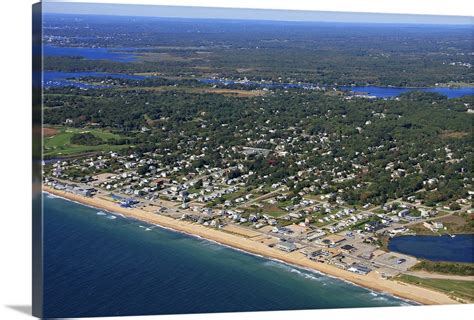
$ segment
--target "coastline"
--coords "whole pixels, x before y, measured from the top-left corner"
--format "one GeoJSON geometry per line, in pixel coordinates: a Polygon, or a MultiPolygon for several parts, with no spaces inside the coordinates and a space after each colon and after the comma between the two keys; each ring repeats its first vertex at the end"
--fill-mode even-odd
{"type": "Polygon", "coordinates": [[[277,249],[271,248],[264,244],[238,235],[223,232],[197,224],[186,221],[178,220],[139,209],[125,209],[113,202],[95,197],[89,198],[43,186],[43,191],[78,203],[136,219],[168,229],[209,240],[213,242],[252,254],[275,260],[337,278],[378,292],[387,293],[400,298],[417,302],[424,305],[455,304],[459,302],[440,292],[412,285],[384,279],[376,271],[364,276],[340,269],[334,266],[309,260],[297,251],[286,253],[277,249]]]}

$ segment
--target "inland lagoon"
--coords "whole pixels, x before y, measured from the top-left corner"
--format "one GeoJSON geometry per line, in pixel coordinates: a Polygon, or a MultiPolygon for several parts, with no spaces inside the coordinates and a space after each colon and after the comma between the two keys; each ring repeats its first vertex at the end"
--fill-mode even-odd
{"type": "MultiPolygon", "coordinates": [[[[129,48],[119,47],[115,48],[87,47],[67,47],[63,46],[43,45],[44,56],[50,57],[59,56],[79,57],[91,60],[105,60],[124,63],[139,62],[139,55],[154,49],[152,48],[129,48]]],[[[474,87],[431,87],[421,88],[399,87],[369,86],[340,86],[339,89],[350,91],[355,94],[361,94],[377,98],[395,98],[401,94],[413,91],[423,91],[439,93],[450,98],[456,98],[468,95],[474,95],[474,87]]],[[[74,86],[82,88],[100,88],[100,86],[74,81],[67,81],[64,77],[76,78],[88,76],[93,77],[98,77],[102,76],[116,78],[139,80],[146,78],[141,76],[114,73],[102,74],[95,72],[58,72],[44,71],[44,82],[46,87],[65,86],[74,86]]],[[[289,83],[248,81],[244,82],[225,79],[212,79],[202,78],[201,82],[212,85],[218,84],[223,85],[233,85],[237,84],[259,88],[300,89],[314,89],[318,85],[309,83],[289,83]]]]}
{"type": "Polygon", "coordinates": [[[133,48],[110,48],[88,47],[69,47],[61,46],[43,45],[43,52],[44,56],[68,56],[81,57],[86,59],[95,60],[107,60],[117,62],[131,62],[136,60],[136,57],[133,52],[137,49],[133,48]]]}
{"type": "Polygon", "coordinates": [[[398,96],[401,94],[416,91],[420,91],[437,93],[445,96],[449,98],[456,98],[468,95],[474,95],[474,87],[431,87],[421,88],[399,87],[368,86],[343,86],[339,89],[348,90],[355,94],[361,94],[373,97],[380,98],[393,98],[398,96]]]}
{"type": "Polygon", "coordinates": [[[62,87],[69,86],[76,87],[84,89],[94,89],[105,88],[109,86],[107,85],[93,83],[89,83],[81,80],[81,78],[89,78],[91,77],[100,79],[107,78],[119,79],[136,80],[142,80],[146,78],[146,76],[128,74],[124,73],[89,72],[91,71],[83,72],[73,72],[51,71],[43,71],[43,83],[44,87],[48,88],[55,87],[62,87]]]}
{"type": "Polygon", "coordinates": [[[472,263],[474,263],[474,234],[461,234],[459,235],[427,236],[428,235],[405,236],[394,237],[389,243],[388,249],[392,251],[398,252],[433,261],[442,261],[472,263]]]}

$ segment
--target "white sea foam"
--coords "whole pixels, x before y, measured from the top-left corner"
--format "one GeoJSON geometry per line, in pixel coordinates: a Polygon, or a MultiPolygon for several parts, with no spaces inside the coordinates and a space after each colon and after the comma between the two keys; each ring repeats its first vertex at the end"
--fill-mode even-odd
{"type": "Polygon", "coordinates": [[[108,214],[102,211],[99,211],[95,213],[100,216],[105,216],[108,214]]]}
{"type": "Polygon", "coordinates": [[[316,272],[311,271],[305,272],[295,268],[290,265],[274,261],[268,261],[263,264],[265,265],[277,267],[283,269],[292,273],[298,274],[306,279],[308,279],[320,282],[324,280],[321,273],[321,275],[320,276],[316,276],[316,272]]]}
{"type": "MultiPolygon", "coordinates": [[[[216,244],[220,246],[224,247],[250,255],[262,258],[268,261],[266,263],[271,263],[294,267],[294,265],[288,263],[281,260],[276,259],[268,257],[258,254],[250,252],[234,247],[212,240],[204,238],[198,235],[192,234],[182,231],[167,227],[157,224],[155,224],[156,227],[192,237],[216,244]]],[[[364,287],[342,278],[323,273],[319,271],[298,266],[298,267],[309,272],[324,276],[328,278],[335,279],[366,290],[370,290],[368,292],[377,294],[376,292],[368,288],[364,287]]],[[[399,300],[403,301],[403,305],[419,305],[417,302],[399,297],[395,297],[399,300]]],[[[81,203],[76,201],[65,198],[64,197],[56,196],[57,197],[77,204],[96,209],[100,209],[99,208],[81,203]]],[[[133,217],[124,217],[130,220],[142,221],[133,217]]],[[[392,297],[396,296],[387,293],[388,296],[392,297]]],[[[50,193],[43,191],[49,196],[50,193]]],[[[325,285],[325,283],[322,284],[325,285]]]]}
{"type": "MultiPolygon", "coordinates": [[[[51,198],[61,199],[66,201],[70,202],[86,207],[90,208],[95,209],[101,210],[101,208],[91,205],[83,203],[73,200],[60,196],[52,194],[46,191],[43,191],[44,195],[45,193],[47,197],[52,196],[51,198]]],[[[125,218],[128,218],[119,213],[113,213],[121,216],[125,218]]],[[[100,212],[106,212],[110,214],[111,214],[109,211],[105,210],[100,212]]]]}
{"type": "Polygon", "coordinates": [[[379,296],[374,298],[371,300],[378,301],[386,301],[388,300],[387,297],[381,296],[379,296]]]}

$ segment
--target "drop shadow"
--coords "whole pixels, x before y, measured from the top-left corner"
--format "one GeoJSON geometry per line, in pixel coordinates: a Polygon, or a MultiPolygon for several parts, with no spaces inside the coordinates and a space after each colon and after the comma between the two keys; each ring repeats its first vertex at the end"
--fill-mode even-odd
{"type": "Polygon", "coordinates": [[[6,305],[6,307],[21,313],[27,315],[31,316],[32,314],[32,306],[30,305],[6,305]]]}

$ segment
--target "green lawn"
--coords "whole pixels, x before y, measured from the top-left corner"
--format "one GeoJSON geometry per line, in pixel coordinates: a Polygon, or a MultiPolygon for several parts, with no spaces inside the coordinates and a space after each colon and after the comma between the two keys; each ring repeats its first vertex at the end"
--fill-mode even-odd
{"type": "Polygon", "coordinates": [[[199,193],[205,188],[198,188],[200,189],[194,188],[189,188],[187,191],[190,193],[199,193]]]}
{"type": "Polygon", "coordinates": [[[292,200],[287,200],[283,201],[278,201],[275,205],[283,210],[283,208],[290,206],[294,203],[293,202],[292,200]]]}
{"type": "Polygon", "coordinates": [[[60,130],[60,132],[53,136],[44,138],[43,150],[44,156],[50,157],[55,156],[63,156],[98,151],[115,151],[127,147],[127,145],[110,145],[105,143],[100,145],[94,146],[72,144],[70,141],[72,136],[77,133],[83,133],[88,132],[105,141],[109,139],[119,139],[123,137],[106,130],[100,129],[63,128],[56,128],[60,130]]]}
{"type": "Polygon", "coordinates": [[[311,194],[307,194],[303,196],[303,198],[311,200],[322,201],[321,196],[323,195],[315,195],[311,194]]]}
{"type": "Polygon", "coordinates": [[[438,262],[426,260],[422,260],[412,267],[412,270],[424,270],[429,272],[449,274],[465,276],[474,276],[474,263],[466,263],[444,262],[438,262]]]}
{"type": "Polygon", "coordinates": [[[237,191],[232,193],[222,195],[221,199],[222,197],[225,200],[232,200],[232,201],[247,194],[248,193],[245,189],[241,189],[237,191]]]}
{"type": "Polygon", "coordinates": [[[396,278],[396,279],[404,282],[413,284],[432,289],[443,292],[456,297],[470,301],[474,301],[474,281],[453,280],[437,279],[426,279],[408,275],[402,275],[396,278]]]}
{"type": "Polygon", "coordinates": [[[264,205],[262,213],[264,214],[268,214],[276,218],[286,214],[287,212],[283,210],[276,206],[269,204],[264,204],[264,205]]]}

